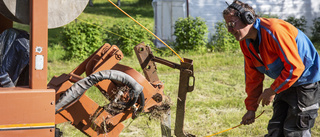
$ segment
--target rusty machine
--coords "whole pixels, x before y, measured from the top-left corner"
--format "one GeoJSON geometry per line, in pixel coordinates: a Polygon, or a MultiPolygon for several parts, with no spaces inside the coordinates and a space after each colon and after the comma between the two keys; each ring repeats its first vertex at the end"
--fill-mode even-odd
{"type": "MultiPolygon", "coordinates": [[[[194,83],[193,60],[184,58],[179,64],[162,59],[153,55],[151,49],[143,43],[137,45],[134,49],[144,73],[144,75],[127,66],[118,63],[124,57],[121,51],[116,45],[105,44],[73,70],[72,72],[54,77],[47,83],[47,62],[48,28],[55,28],[66,24],[75,19],[83,10],[87,4],[89,0],[71,0],[67,1],[47,0],[28,0],[24,1],[12,0],[0,0],[0,32],[13,27],[13,21],[30,25],[30,46],[29,75],[29,84],[24,86],[0,87],[0,137],[9,137],[32,136],[50,137],[59,136],[59,132],[55,127],[56,124],[71,121],[72,125],[88,136],[119,136],[124,126],[122,122],[129,118],[136,118],[138,113],[148,113],[153,109],[162,105],[165,97],[164,92],[164,85],[159,79],[157,73],[156,63],[159,63],[180,70],[180,76],[175,126],[174,134],[179,137],[192,136],[183,131],[186,95],[194,89],[194,83]],[[110,102],[107,106],[100,106],[93,100],[84,94],[91,86],[96,86],[101,92],[110,102]],[[70,17],[61,16],[65,14],[70,14],[70,17]]],[[[170,120],[163,120],[161,126],[163,136],[171,137],[171,133],[170,120]]]]}

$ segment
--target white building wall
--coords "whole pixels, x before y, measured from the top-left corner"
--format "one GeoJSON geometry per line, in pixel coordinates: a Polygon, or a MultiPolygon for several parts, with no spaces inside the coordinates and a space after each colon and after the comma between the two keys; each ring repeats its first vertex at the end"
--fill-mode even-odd
{"type": "MultiPolygon", "coordinates": [[[[210,33],[209,36],[210,37],[214,31],[214,23],[223,21],[222,12],[227,6],[226,1],[230,4],[234,1],[233,0],[154,0],[155,22],[155,27],[156,35],[163,39],[167,41],[173,41],[174,39],[173,35],[174,30],[173,29],[175,21],[180,17],[186,18],[187,9],[186,2],[188,1],[189,9],[189,15],[193,17],[200,17],[205,19],[207,25],[210,33]],[[167,3],[176,3],[171,5],[167,3]],[[155,7],[155,3],[157,4],[155,7]],[[163,7],[160,9],[158,8],[163,7]]],[[[256,13],[260,13],[270,15],[277,15],[281,19],[287,19],[287,17],[292,16],[296,18],[301,18],[303,15],[306,19],[307,23],[306,34],[311,35],[310,27],[313,26],[313,19],[320,17],[320,0],[241,0],[244,2],[249,4],[255,9],[256,13]]]]}
{"type": "MultiPolygon", "coordinates": [[[[174,30],[174,25],[177,20],[181,17],[183,18],[187,17],[186,6],[186,0],[153,0],[152,4],[154,9],[155,28],[155,33],[159,38],[167,43],[174,40],[176,38],[173,36],[174,30]]],[[[166,46],[159,41],[160,40],[155,40],[155,45],[158,47],[164,47],[166,46]]]]}
{"type": "Polygon", "coordinates": [[[313,26],[313,19],[320,17],[320,1],[318,0],[247,0],[246,2],[249,4],[253,6],[257,13],[261,13],[265,14],[276,15],[281,19],[286,19],[290,16],[294,16],[296,18],[300,18],[304,16],[307,22],[306,34],[311,36],[311,31],[310,27],[313,26]]]}

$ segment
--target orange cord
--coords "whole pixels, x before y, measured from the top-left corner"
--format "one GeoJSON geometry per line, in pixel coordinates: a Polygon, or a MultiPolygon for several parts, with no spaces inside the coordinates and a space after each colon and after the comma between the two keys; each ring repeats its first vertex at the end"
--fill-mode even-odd
{"type": "MultiPolygon", "coordinates": [[[[209,137],[217,135],[222,133],[233,129],[241,126],[243,124],[239,124],[239,125],[233,127],[219,132],[215,133],[211,135],[206,136],[204,137],[209,137]]],[[[264,112],[263,110],[260,115],[258,115],[255,119],[259,118],[264,112]]]]}

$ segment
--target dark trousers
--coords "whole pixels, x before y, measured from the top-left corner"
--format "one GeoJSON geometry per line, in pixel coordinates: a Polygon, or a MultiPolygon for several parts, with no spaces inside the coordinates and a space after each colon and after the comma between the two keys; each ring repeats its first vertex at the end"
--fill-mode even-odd
{"type": "Polygon", "coordinates": [[[319,103],[320,85],[319,81],[311,84],[303,85],[296,87],[292,87],[276,95],[274,100],[273,107],[273,116],[269,122],[268,127],[268,134],[264,137],[311,137],[311,129],[314,125],[315,119],[318,115],[319,103]]]}

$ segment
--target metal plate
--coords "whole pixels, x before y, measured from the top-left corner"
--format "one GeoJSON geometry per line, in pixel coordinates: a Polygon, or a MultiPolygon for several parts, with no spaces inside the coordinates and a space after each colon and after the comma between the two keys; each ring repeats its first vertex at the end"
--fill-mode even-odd
{"type": "Polygon", "coordinates": [[[0,88],[0,137],[54,137],[55,119],[55,89],[33,89],[22,87],[17,87],[15,88],[0,88]]]}
{"type": "MultiPolygon", "coordinates": [[[[65,25],[69,23],[78,17],[83,11],[88,3],[89,0],[48,0],[48,28],[56,28],[65,25]]],[[[24,24],[29,24],[30,20],[29,21],[30,11],[29,4],[29,0],[0,0],[0,13],[4,16],[8,18],[13,21],[24,24]]]]}

